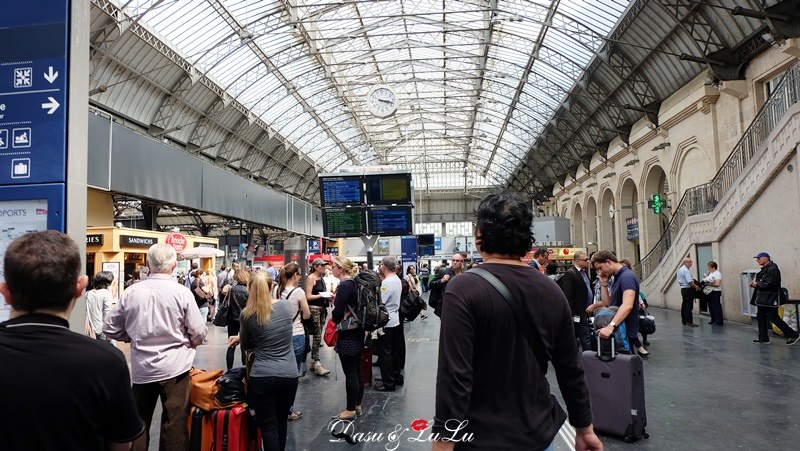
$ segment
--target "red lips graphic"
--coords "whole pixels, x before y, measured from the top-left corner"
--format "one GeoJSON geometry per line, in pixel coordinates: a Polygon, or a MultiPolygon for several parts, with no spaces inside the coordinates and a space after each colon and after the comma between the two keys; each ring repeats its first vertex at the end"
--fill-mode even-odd
{"type": "Polygon", "coordinates": [[[417,419],[412,421],[410,428],[415,431],[421,431],[426,430],[429,424],[427,420],[423,419],[417,419]]]}

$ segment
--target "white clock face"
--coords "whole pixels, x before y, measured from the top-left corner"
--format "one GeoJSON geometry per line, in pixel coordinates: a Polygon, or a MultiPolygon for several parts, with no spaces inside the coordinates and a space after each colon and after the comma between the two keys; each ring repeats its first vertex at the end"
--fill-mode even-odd
{"type": "Polygon", "coordinates": [[[387,86],[376,86],[369,91],[366,101],[368,110],[374,115],[378,117],[385,118],[390,116],[396,112],[397,108],[397,98],[395,92],[387,86]]]}

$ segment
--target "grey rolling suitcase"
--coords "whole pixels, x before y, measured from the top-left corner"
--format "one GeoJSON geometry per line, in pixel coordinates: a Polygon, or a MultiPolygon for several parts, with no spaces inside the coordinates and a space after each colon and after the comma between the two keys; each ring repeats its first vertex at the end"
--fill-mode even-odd
{"type": "MultiPolygon", "coordinates": [[[[636,355],[616,354],[612,340],[611,355],[607,356],[594,351],[584,351],[581,356],[589,392],[595,431],[624,438],[626,442],[631,443],[643,437],[649,438],[645,430],[647,423],[645,404],[644,376],[642,360],[636,355]]],[[[598,349],[602,349],[598,335],[598,349]]]]}

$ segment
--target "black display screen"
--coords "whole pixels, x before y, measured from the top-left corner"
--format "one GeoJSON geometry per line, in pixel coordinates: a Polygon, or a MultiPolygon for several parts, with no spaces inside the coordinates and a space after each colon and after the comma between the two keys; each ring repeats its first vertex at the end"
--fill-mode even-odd
{"type": "Polygon", "coordinates": [[[385,207],[375,207],[368,209],[368,215],[369,233],[384,236],[406,236],[412,234],[412,210],[410,206],[390,206],[385,207]]]}
{"type": "Polygon", "coordinates": [[[422,247],[423,246],[434,246],[435,242],[434,240],[435,240],[434,234],[419,234],[421,235],[417,235],[417,242],[418,246],[422,247]]]}
{"type": "Polygon", "coordinates": [[[324,208],[331,207],[357,206],[363,204],[363,189],[361,176],[326,176],[319,178],[320,188],[321,206],[324,208]]]}
{"type": "Polygon", "coordinates": [[[401,174],[374,174],[365,176],[367,203],[370,205],[406,205],[411,204],[411,194],[410,173],[403,173],[401,174]]]}
{"type": "Polygon", "coordinates": [[[365,221],[363,208],[331,208],[323,209],[322,213],[323,225],[323,235],[329,238],[359,237],[365,234],[365,221]]]}

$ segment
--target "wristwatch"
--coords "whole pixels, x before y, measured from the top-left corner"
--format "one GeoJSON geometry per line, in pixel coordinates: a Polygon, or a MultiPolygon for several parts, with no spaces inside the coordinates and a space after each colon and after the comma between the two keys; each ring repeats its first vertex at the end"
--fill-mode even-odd
{"type": "Polygon", "coordinates": [[[616,331],[617,325],[613,320],[608,324],[611,325],[616,331]]]}

